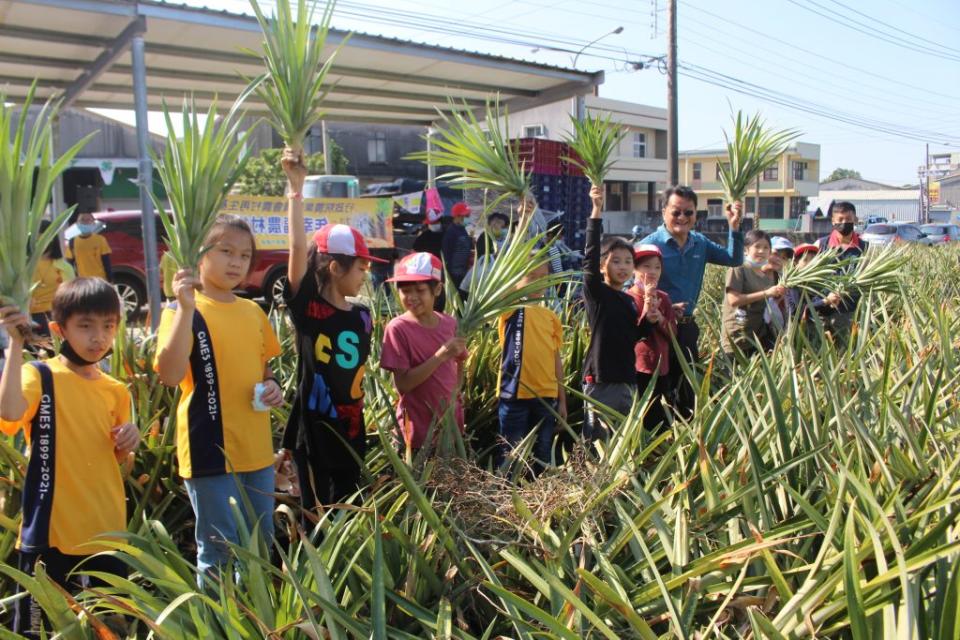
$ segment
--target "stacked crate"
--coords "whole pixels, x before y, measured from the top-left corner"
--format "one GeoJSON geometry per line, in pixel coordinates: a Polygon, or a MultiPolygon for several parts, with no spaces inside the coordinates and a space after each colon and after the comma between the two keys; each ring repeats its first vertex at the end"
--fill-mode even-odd
{"type": "Polygon", "coordinates": [[[574,154],[565,142],[533,138],[523,138],[514,141],[520,163],[531,173],[531,184],[539,205],[546,210],[561,213],[560,221],[564,227],[564,240],[568,246],[581,252],[584,246],[586,221],[590,213],[589,182],[578,167],[566,159],[574,154]]]}

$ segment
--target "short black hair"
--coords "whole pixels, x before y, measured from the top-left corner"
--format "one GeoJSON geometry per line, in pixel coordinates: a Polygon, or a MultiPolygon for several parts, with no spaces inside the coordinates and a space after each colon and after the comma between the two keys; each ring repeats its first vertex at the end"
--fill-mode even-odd
{"type": "Polygon", "coordinates": [[[745,234],[744,239],[744,247],[751,246],[759,241],[764,240],[769,244],[771,243],[770,236],[764,231],[757,229],[752,229],[745,234]]]}
{"type": "Polygon", "coordinates": [[[621,237],[615,237],[604,241],[601,247],[601,251],[600,258],[601,262],[606,259],[608,255],[614,251],[621,250],[627,251],[633,256],[633,246],[621,237]]]}
{"type": "Polygon", "coordinates": [[[696,207],[698,199],[695,191],[691,187],[682,185],[670,185],[664,192],[663,197],[664,207],[669,200],[671,196],[675,195],[683,199],[691,200],[696,207]]]}
{"type": "Polygon", "coordinates": [[[99,278],[79,277],[59,286],[54,297],[52,305],[52,319],[63,326],[71,316],[83,313],[105,316],[112,316],[119,320],[121,315],[121,304],[117,293],[113,286],[99,278]]]}
{"type": "MultiPolygon", "coordinates": [[[[53,260],[59,260],[63,258],[60,240],[56,235],[47,246],[43,250],[42,255],[47,258],[53,260]]],[[[39,232],[42,234],[50,227],[51,223],[49,220],[41,220],[39,232]]]]}
{"type": "Polygon", "coordinates": [[[852,202],[846,201],[836,201],[832,203],[831,212],[831,218],[834,213],[841,212],[847,212],[851,213],[856,217],[856,210],[855,206],[852,202]]]}

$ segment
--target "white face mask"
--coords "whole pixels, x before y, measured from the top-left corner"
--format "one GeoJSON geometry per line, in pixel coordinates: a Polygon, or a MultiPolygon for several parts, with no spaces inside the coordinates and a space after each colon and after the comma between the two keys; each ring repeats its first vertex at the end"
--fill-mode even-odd
{"type": "Polygon", "coordinates": [[[437,224],[430,224],[428,225],[428,229],[433,232],[437,232],[441,230],[443,226],[439,223],[435,223],[437,224]]]}

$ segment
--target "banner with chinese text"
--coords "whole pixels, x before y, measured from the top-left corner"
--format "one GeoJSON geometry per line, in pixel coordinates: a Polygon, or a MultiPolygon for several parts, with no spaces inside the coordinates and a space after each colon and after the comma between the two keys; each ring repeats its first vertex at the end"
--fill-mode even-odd
{"type": "MultiPolygon", "coordinates": [[[[370,248],[388,248],[393,246],[392,220],[393,214],[393,201],[389,198],[363,198],[359,199],[305,199],[304,204],[304,230],[310,237],[321,227],[329,223],[342,223],[357,229],[364,237],[370,248]]],[[[286,212],[287,201],[284,197],[228,195],[220,212],[238,215],[246,218],[255,235],[258,249],[287,249],[288,224],[286,212]]]]}

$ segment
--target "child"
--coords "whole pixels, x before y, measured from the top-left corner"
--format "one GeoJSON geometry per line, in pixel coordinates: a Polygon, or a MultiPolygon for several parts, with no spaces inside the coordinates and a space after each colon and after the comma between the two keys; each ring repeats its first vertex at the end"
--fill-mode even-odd
{"type": "Polygon", "coordinates": [[[80,231],[80,236],[73,238],[68,242],[67,257],[75,269],[79,277],[98,277],[112,282],[111,250],[106,238],[98,233],[98,223],[91,212],[79,214],[77,221],[77,226],[80,231]]]}
{"type": "Polygon", "coordinates": [[[363,380],[371,343],[372,324],[370,310],[346,300],[358,294],[366,279],[372,261],[381,261],[372,256],[359,232],[343,224],[327,224],[315,233],[308,251],[304,226],[302,188],[308,171],[296,152],[285,148],[282,163],[288,179],[289,254],[287,283],[283,292],[289,314],[297,333],[298,364],[298,383],[291,413],[283,437],[283,455],[288,458],[291,451],[299,473],[302,507],[308,511],[344,500],[359,490],[362,462],[366,452],[366,431],[363,416],[363,380]]]}
{"type": "Polygon", "coordinates": [[[639,321],[650,325],[652,329],[648,336],[638,341],[635,347],[635,360],[638,393],[643,394],[656,375],[650,406],[644,418],[644,428],[650,433],[656,433],[664,429],[667,419],[662,404],[662,399],[670,391],[669,366],[672,338],[676,332],[676,317],[669,294],[657,289],[663,266],[662,252],[655,244],[639,244],[634,246],[634,284],[629,291],[636,303],[639,311],[639,321]]]}
{"type": "MultiPolygon", "coordinates": [[[[503,314],[498,320],[498,332],[501,351],[501,364],[498,383],[500,397],[498,410],[501,442],[498,458],[499,467],[512,450],[534,429],[539,430],[533,450],[535,460],[534,471],[539,472],[551,461],[553,436],[556,426],[555,412],[565,420],[567,412],[565,390],[563,385],[564,373],[560,350],[563,341],[562,326],[559,317],[542,303],[543,291],[533,297],[540,303],[530,303],[519,309],[503,314]]],[[[524,287],[549,275],[549,264],[542,264],[528,273],[517,286],[524,287]]]]}
{"type": "Polygon", "coordinates": [[[281,352],[279,344],[266,315],[255,302],[237,297],[232,291],[244,281],[252,264],[256,244],[250,226],[237,216],[219,215],[203,244],[209,248],[200,260],[198,280],[187,270],[179,270],[172,281],[176,300],[163,310],[158,333],[155,366],[163,385],[180,387],[181,394],[177,412],[177,460],[196,519],[197,564],[203,573],[216,573],[219,568],[229,564],[229,551],[224,541],[238,543],[238,528],[230,504],[231,497],[242,510],[248,499],[253,509],[246,524],[251,530],[258,523],[263,540],[270,546],[273,532],[273,450],[269,408],[281,405],[284,396],[267,363],[281,352]]]}
{"type": "MultiPolygon", "coordinates": [[[[584,297],[591,334],[584,365],[584,394],[595,401],[625,415],[631,410],[636,386],[636,372],[634,364],[634,347],[640,336],[649,334],[649,323],[638,324],[638,312],[633,297],[622,289],[632,275],[634,263],[633,248],[624,240],[615,238],[600,245],[603,231],[601,210],[603,199],[601,188],[595,185],[589,190],[594,208],[588,221],[584,263],[584,297]]],[[[610,427],[601,423],[595,411],[588,407],[583,436],[586,441],[609,437],[610,427]]]]}
{"type": "Polygon", "coordinates": [[[463,409],[458,396],[459,364],[467,355],[465,339],[456,336],[457,322],[452,316],[434,310],[434,301],[441,291],[443,276],[440,260],[428,253],[411,253],[396,263],[394,276],[388,280],[397,284],[404,313],[390,321],[385,329],[380,365],[384,369],[392,372],[399,395],[397,418],[406,447],[416,451],[422,447],[432,424],[443,417],[453,401],[455,418],[459,427],[464,428],[463,409]]]}
{"type": "MultiPolygon", "coordinates": [[[[815,244],[799,244],[794,251],[794,260],[798,267],[805,267],[819,252],[819,247],[815,244]]],[[[803,295],[801,290],[796,288],[791,288],[787,290],[784,300],[785,300],[787,317],[792,318],[801,304],[803,295]]]]}
{"type": "Polygon", "coordinates": [[[737,351],[748,358],[755,350],[755,339],[759,340],[764,349],[772,348],[776,334],[776,324],[778,317],[782,327],[782,317],[779,302],[786,292],[785,288],[776,284],[776,275],[765,270],[771,250],[769,236],[761,230],[752,230],[745,235],[745,257],[743,266],[731,268],[727,274],[722,311],[723,329],[721,335],[721,342],[724,352],[732,358],[737,351]]]}
{"type": "MultiPolygon", "coordinates": [[[[51,330],[63,339],[59,356],[46,361],[22,362],[23,336],[18,329],[28,324],[28,317],[12,306],[0,309],[0,318],[10,340],[0,384],[0,430],[11,435],[23,428],[30,450],[23,490],[23,515],[17,544],[19,570],[33,576],[37,562],[43,562],[46,575],[75,595],[82,587],[78,576],[67,577],[82,563],[82,569],[122,575],[125,567],[117,558],[93,555],[109,549],[95,541],[111,532],[126,531],[125,491],[119,465],[139,444],[139,429],[129,422],[131,398],[124,385],[101,371],[96,364],[109,353],[120,321],[121,305],[115,290],[101,279],[79,278],[60,286],[53,299],[51,330]]],[[[15,602],[13,632],[39,634],[43,623],[39,606],[28,596],[15,602]]]]}
{"type": "Polygon", "coordinates": [[[442,258],[452,280],[459,287],[471,265],[473,258],[473,241],[465,226],[467,218],[471,216],[471,208],[464,202],[458,202],[451,209],[450,216],[453,220],[445,227],[442,242],[442,258]]]}
{"type": "MultiPolygon", "coordinates": [[[[55,294],[60,285],[73,279],[75,275],[72,268],[63,258],[59,239],[55,238],[44,251],[33,274],[34,289],[31,296],[30,312],[34,325],[33,331],[36,336],[50,336],[48,324],[55,294]]],[[[41,232],[45,231],[50,225],[49,221],[43,220],[41,224],[41,232]]]]}

